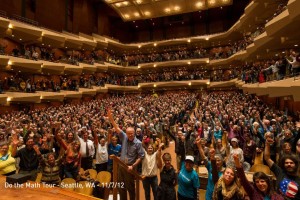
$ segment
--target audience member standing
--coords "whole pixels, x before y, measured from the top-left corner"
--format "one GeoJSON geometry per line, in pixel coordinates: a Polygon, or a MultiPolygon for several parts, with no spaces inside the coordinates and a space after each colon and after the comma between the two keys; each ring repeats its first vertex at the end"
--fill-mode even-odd
{"type": "Polygon", "coordinates": [[[126,133],[123,132],[115,122],[112,115],[111,110],[108,110],[108,117],[113,126],[118,134],[121,141],[122,147],[121,155],[120,159],[128,165],[128,168],[126,169],[119,167],[118,174],[118,181],[124,183],[124,188],[119,188],[120,199],[123,200],[127,200],[127,192],[128,190],[130,196],[130,200],[135,200],[135,181],[134,183],[135,178],[133,174],[128,173],[135,169],[145,156],[144,153],[141,141],[136,138],[134,128],[130,127],[126,128],[126,133]]]}

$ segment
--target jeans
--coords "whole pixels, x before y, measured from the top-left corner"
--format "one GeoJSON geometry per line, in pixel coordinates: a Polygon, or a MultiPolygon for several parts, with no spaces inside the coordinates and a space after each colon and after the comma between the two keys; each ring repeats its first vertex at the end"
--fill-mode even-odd
{"type": "Polygon", "coordinates": [[[74,167],[74,164],[72,163],[68,164],[65,164],[64,167],[64,172],[65,178],[72,178],[76,180],[78,176],[78,167],[74,167]]]}
{"type": "Polygon", "coordinates": [[[151,186],[154,198],[154,200],[156,200],[157,199],[156,194],[157,194],[158,182],[157,176],[153,176],[155,177],[147,177],[142,181],[143,183],[143,185],[145,193],[145,198],[146,200],[150,200],[150,186],[151,186]]]}

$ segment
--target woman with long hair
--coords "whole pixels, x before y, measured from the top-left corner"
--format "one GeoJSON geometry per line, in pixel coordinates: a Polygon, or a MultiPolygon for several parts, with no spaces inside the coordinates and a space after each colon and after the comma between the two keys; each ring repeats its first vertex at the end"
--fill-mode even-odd
{"type": "Polygon", "coordinates": [[[152,190],[153,194],[155,200],[157,199],[156,197],[157,193],[158,181],[157,174],[158,170],[162,168],[161,155],[161,151],[163,144],[162,142],[161,144],[159,139],[157,139],[159,146],[157,151],[154,151],[154,146],[150,143],[145,150],[145,156],[142,162],[142,175],[146,178],[142,181],[145,192],[145,198],[146,200],[150,200],[150,185],[152,190]]]}
{"type": "Polygon", "coordinates": [[[212,199],[215,200],[242,200],[244,199],[244,195],[242,191],[240,189],[240,184],[238,180],[237,175],[234,168],[232,167],[226,167],[226,168],[223,174],[218,181],[215,186],[212,199]]]}
{"type": "Polygon", "coordinates": [[[237,170],[237,174],[240,179],[241,184],[250,198],[250,199],[261,200],[269,199],[270,200],[284,200],[284,198],[273,190],[270,178],[263,172],[257,172],[253,174],[253,185],[249,183],[249,182],[246,177],[241,163],[240,163],[238,155],[233,155],[233,156],[235,163],[236,168],[237,170]]]}
{"type": "Polygon", "coordinates": [[[66,178],[70,178],[77,179],[78,177],[79,170],[81,166],[81,161],[80,146],[80,142],[78,141],[73,141],[72,143],[68,144],[62,139],[60,134],[56,134],[56,138],[59,142],[65,151],[63,158],[64,172],[65,179],[66,178]]]}

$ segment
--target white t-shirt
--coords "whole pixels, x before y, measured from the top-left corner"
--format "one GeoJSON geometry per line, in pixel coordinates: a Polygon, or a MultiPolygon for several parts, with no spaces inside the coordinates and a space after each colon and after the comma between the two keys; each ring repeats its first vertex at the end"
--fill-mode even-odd
{"type": "Polygon", "coordinates": [[[142,175],[148,177],[152,177],[157,175],[158,168],[157,165],[157,160],[156,158],[157,152],[156,152],[151,155],[150,155],[145,152],[145,156],[143,160],[142,161],[142,175]]]}
{"type": "Polygon", "coordinates": [[[98,142],[97,146],[96,157],[96,164],[102,164],[108,162],[108,157],[107,144],[106,142],[104,146],[101,146],[98,142]]]}

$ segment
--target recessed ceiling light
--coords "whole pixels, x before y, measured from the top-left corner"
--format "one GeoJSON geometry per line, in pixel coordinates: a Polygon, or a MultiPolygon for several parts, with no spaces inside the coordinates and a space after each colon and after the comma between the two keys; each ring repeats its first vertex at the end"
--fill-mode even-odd
{"type": "Polygon", "coordinates": [[[216,3],[215,0],[210,0],[209,3],[211,4],[215,4],[216,3]]]}
{"type": "Polygon", "coordinates": [[[139,17],[141,15],[137,12],[135,12],[134,15],[135,17],[139,17]]]}
{"type": "Polygon", "coordinates": [[[155,44],[154,42],[154,46],[157,46],[156,42],[155,44]]]}
{"type": "Polygon", "coordinates": [[[297,44],[293,45],[296,47],[299,45],[297,44]]]}
{"type": "Polygon", "coordinates": [[[179,11],[180,9],[180,7],[179,6],[175,6],[174,9],[175,11],[179,11]]]}
{"type": "Polygon", "coordinates": [[[170,8],[165,8],[165,12],[168,13],[171,11],[170,8]]]}
{"type": "Polygon", "coordinates": [[[131,18],[130,17],[130,15],[126,14],[123,16],[127,19],[131,18]]]}
{"type": "Polygon", "coordinates": [[[126,6],[130,3],[127,1],[125,1],[121,3],[125,6],[126,6]]]}
{"type": "MultiPolygon", "coordinates": [[[[197,2],[196,4],[196,8],[197,6],[198,8],[203,6],[203,2],[197,2]]],[[[199,10],[199,12],[200,12],[200,11],[199,10]]]]}
{"type": "Polygon", "coordinates": [[[137,4],[141,4],[143,2],[141,0],[137,0],[136,2],[137,4]]]}
{"type": "Polygon", "coordinates": [[[115,6],[120,7],[121,5],[121,3],[116,3],[115,6]]]}
{"type": "Polygon", "coordinates": [[[186,41],[189,43],[192,41],[189,39],[186,41]]]}
{"type": "Polygon", "coordinates": [[[149,11],[145,11],[145,15],[148,16],[150,15],[150,12],[149,11]]]}
{"type": "Polygon", "coordinates": [[[11,36],[14,37],[14,35],[11,36]]]}
{"type": "Polygon", "coordinates": [[[41,45],[44,46],[44,43],[41,45]]]}
{"type": "Polygon", "coordinates": [[[21,37],[19,40],[22,41],[21,37]]]}

